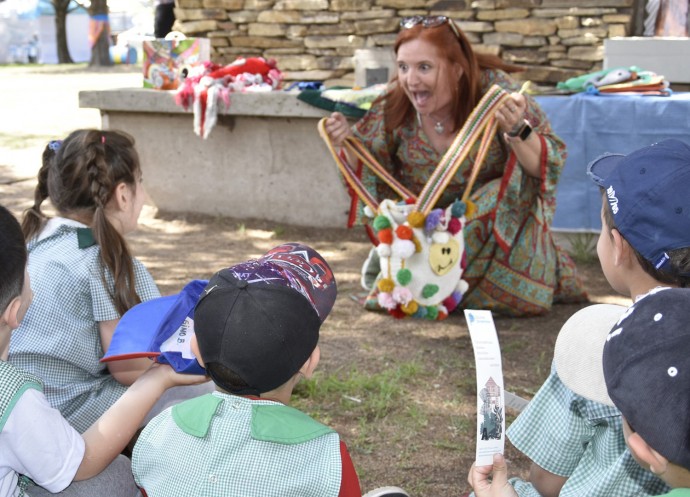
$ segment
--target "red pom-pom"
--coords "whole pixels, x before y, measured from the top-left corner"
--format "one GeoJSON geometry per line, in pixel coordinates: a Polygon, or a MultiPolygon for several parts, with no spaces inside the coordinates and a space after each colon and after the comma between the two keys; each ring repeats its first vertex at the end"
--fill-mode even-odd
{"type": "Polygon", "coordinates": [[[410,205],[414,204],[416,201],[416,199],[412,197],[409,197],[405,199],[405,204],[410,205]]]}
{"type": "Polygon", "coordinates": [[[458,218],[453,218],[449,221],[448,226],[448,231],[453,235],[457,234],[458,232],[462,230],[462,224],[458,218]]]}
{"type": "Polygon", "coordinates": [[[392,229],[388,228],[379,231],[377,235],[380,242],[384,244],[391,244],[393,240],[393,234],[392,229]]]}
{"type": "Polygon", "coordinates": [[[397,308],[388,311],[391,316],[397,319],[402,319],[408,316],[407,315],[404,311],[401,310],[400,306],[395,307],[397,308]]]}
{"type": "Polygon", "coordinates": [[[468,263],[467,258],[467,252],[465,251],[464,250],[461,259],[461,269],[464,271],[467,267],[468,263]]]}
{"type": "Polygon", "coordinates": [[[449,313],[454,311],[453,310],[457,307],[459,303],[452,295],[444,299],[442,303],[449,313]]]}
{"type": "Polygon", "coordinates": [[[397,235],[399,239],[406,240],[411,240],[413,236],[413,232],[412,230],[409,226],[405,225],[399,225],[396,229],[396,235],[397,235]]]}

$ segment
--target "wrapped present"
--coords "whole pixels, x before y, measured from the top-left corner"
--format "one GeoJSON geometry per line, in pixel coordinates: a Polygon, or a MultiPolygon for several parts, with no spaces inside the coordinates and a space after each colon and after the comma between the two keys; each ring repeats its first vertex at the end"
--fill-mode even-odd
{"type": "Polygon", "coordinates": [[[210,40],[206,38],[189,38],[185,39],[165,39],[147,40],[143,42],[143,87],[164,90],[174,90],[178,88],[182,80],[191,68],[210,59],[210,40]]]}

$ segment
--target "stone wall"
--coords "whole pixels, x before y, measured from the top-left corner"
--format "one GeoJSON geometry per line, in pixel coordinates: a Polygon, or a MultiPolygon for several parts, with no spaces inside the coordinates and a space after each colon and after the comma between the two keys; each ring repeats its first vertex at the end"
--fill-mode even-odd
{"type": "Polygon", "coordinates": [[[280,0],[176,0],[176,28],[188,35],[211,38],[213,62],[227,64],[239,56],[261,56],[275,59],[286,80],[317,80],[332,84],[352,85],[354,81],[354,54],[357,49],[389,47],[394,41],[401,17],[420,14],[446,15],[454,19],[478,50],[499,55],[505,60],[528,68],[521,77],[542,84],[554,84],[574,76],[601,69],[603,60],[603,39],[630,34],[635,0],[280,0]]]}

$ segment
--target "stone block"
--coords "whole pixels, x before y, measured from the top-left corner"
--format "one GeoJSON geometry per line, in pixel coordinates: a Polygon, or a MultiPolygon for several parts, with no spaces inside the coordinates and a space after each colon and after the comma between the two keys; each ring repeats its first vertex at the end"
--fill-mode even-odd
{"type": "Polygon", "coordinates": [[[588,33],[581,36],[566,38],[561,39],[561,44],[567,47],[572,46],[593,45],[599,45],[602,41],[602,39],[592,34],[588,33]]]}
{"type": "Polygon", "coordinates": [[[246,36],[235,36],[230,41],[232,46],[237,47],[261,49],[282,48],[286,48],[303,47],[302,40],[292,40],[246,36]]]}
{"type": "Polygon", "coordinates": [[[546,36],[554,34],[557,29],[556,23],[551,20],[536,19],[530,18],[526,19],[505,21],[497,21],[495,24],[495,30],[499,32],[513,32],[529,36],[538,35],[546,36]]]}
{"type": "Polygon", "coordinates": [[[623,24],[609,24],[608,38],[624,37],[628,35],[628,26],[623,24]]]}
{"type": "Polygon", "coordinates": [[[559,17],[555,19],[556,26],[559,30],[566,29],[576,29],[580,27],[579,18],[575,16],[562,16],[564,17],[559,17]]]}
{"type": "Polygon", "coordinates": [[[477,20],[482,21],[491,21],[511,19],[522,19],[529,16],[529,9],[524,9],[512,8],[510,9],[501,9],[481,11],[481,10],[476,13],[477,20]]]}
{"type": "Polygon", "coordinates": [[[492,23],[486,22],[461,21],[456,23],[464,33],[485,33],[494,31],[492,23]]]}
{"type": "Polygon", "coordinates": [[[288,28],[284,25],[272,23],[250,23],[248,26],[248,30],[247,32],[248,36],[257,37],[281,37],[285,36],[288,28]]]}
{"type": "Polygon", "coordinates": [[[397,18],[388,18],[386,19],[379,19],[360,21],[359,22],[355,21],[354,24],[355,29],[354,32],[355,35],[364,36],[372,34],[396,32],[399,26],[399,22],[397,18]]]}
{"type": "Polygon", "coordinates": [[[352,34],[355,30],[353,22],[341,22],[336,24],[316,24],[308,26],[305,26],[306,32],[304,36],[315,36],[326,35],[331,36],[352,34]]]}
{"type": "Polygon", "coordinates": [[[328,10],[329,7],[328,0],[278,0],[273,7],[276,10],[307,10],[311,11],[328,10]]]}
{"type": "Polygon", "coordinates": [[[204,8],[221,8],[225,10],[241,10],[244,6],[244,0],[202,0],[202,4],[204,8]]]}
{"type": "Polygon", "coordinates": [[[356,12],[343,12],[340,16],[340,21],[349,21],[358,20],[358,21],[370,19],[382,19],[392,17],[397,17],[396,11],[392,9],[372,9],[372,10],[356,12]]]}
{"type": "Polygon", "coordinates": [[[233,23],[242,24],[253,22],[256,22],[259,15],[259,13],[253,11],[249,11],[243,10],[245,11],[229,12],[229,18],[233,23]]]}
{"type": "Polygon", "coordinates": [[[302,20],[302,13],[295,11],[285,11],[267,10],[258,13],[257,21],[265,23],[300,23],[302,20]]]}
{"type": "Polygon", "coordinates": [[[208,32],[217,30],[218,22],[214,20],[201,20],[199,21],[179,22],[178,24],[181,32],[189,36],[208,32]]]}
{"type": "Polygon", "coordinates": [[[522,44],[524,37],[523,35],[516,33],[499,33],[496,32],[492,33],[487,33],[483,35],[483,44],[488,45],[517,46],[522,46],[522,44]]]}
{"type": "Polygon", "coordinates": [[[350,11],[361,11],[365,12],[370,10],[371,6],[371,0],[332,0],[331,3],[330,10],[337,12],[350,11]]]}
{"type": "Polygon", "coordinates": [[[398,9],[411,9],[418,8],[422,9],[427,7],[427,0],[375,0],[375,5],[377,6],[393,8],[398,9]]]}
{"type": "Polygon", "coordinates": [[[602,61],[604,57],[604,48],[602,44],[598,46],[574,46],[569,49],[567,53],[569,58],[577,60],[582,60],[594,62],[602,61]]]}
{"type": "Polygon", "coordinates": [[[304,45],[308,48],[328,48],[345,47],[360,48],[364,45],[365,39],[357,36],[307,36],[304,40],[304,45]]]}
{"type": "Polygon", "coordinates": [[[548,62],[548,57],[542,52],[536,50],[522,49],[503,50],[503,59],[510,63],[523,64],[543,64],[548,62]]]}
{"type": "MultiPolygon", "coordinates": [[[[634,0],[576,0],[575,2],[578,7],[632,7],[634,0]]],[[[541,0],[541,7],[547,8],[551,7],[573,6],[574,0],[541,0]]]]}
{"type": "Polygon", "coordinates": [[[572,69],[581,70],[585,71],[591,68],[592,65],[590,61],[575,60],[564,58],[560,58],[551,61],[551,65],[555,67],[567,68],[572,69]]]}
{"type": "Polygon", "coordinates": [[[317,60],[315,56],[311,55],[275,55],[278,67],[282,71],[296,71],[307,70],[316,68],[317,60]]]}

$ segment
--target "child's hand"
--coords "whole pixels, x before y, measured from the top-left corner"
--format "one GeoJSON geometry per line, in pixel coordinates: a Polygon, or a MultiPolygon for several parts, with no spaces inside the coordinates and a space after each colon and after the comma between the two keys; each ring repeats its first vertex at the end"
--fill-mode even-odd
{"type": "Polygon", "coordinates": [[[191,385],[195,385],[205,383],[211,379],[205,375],[197,375],[177,373],[169,364],[160,364],[154,362],[150,368],[146,371],[145,375],[151,375],[155,380],[163,383],[166,389],[174,386],[191,385]]]}
{"type": "Polygon", "coordinates": [[[493,457],[493,465],[485,466],[477,466],[473,464],[468,475],[468,481],[475,493],[476,497],[517,497],[517,494],[513,488],[507,481],[507,467],[503,454],[497,453],[493,457]],[[493,479],[489,479],[493,472],[493,479]]]}

